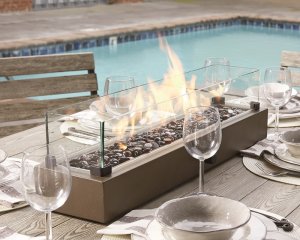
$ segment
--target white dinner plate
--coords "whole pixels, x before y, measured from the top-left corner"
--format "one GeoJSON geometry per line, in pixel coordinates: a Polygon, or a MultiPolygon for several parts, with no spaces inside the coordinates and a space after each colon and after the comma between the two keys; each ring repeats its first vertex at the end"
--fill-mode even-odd
{"type": "MultiPolygon", "coordinates": [[[[244,226],[239,228],[235,233],[229,240],[264,240],[266,235],[267,231],[266,227],[261,220],[260,220],[252,214],[250,219],[248,223],[244,226]]],[[[160,224],[155,220],[153,220],[148,226],[147,230],[146,231],[146,235],[148,236],[149,240],[165,240],[165,239],[162,232],[162,228],[160,224]]]]}
{"type": "Polygon", "coordinates": [[[293,164],[298,165],[300,166],[300,158],[295,157],[289,152],[287,147],[286,144],[281,144],[275,149],[275,153],[277,157],[283,161],[293,164]]]}
{"type": "Polygon", "coordinates": [[[277,231],[271,232],[273,231],[269,232],[268,231],[266,238],[266,240],[297,240],[297,239],[290,236],[284,233],[282,233],[277,231]]]}
{"type": "MultiPolygon", "coordinates": [[[[249,87],[249,88],[245,90],[245,95],[249,97],[259,98],[260,104],[261,102],[262,107],[270,108],[272,112],[274,109],[274,108],[264,96],[263,87],[264,86],[252,86],[254,87],[249,87]]],[[[284,106],[288,109],[280,109],[280,113],[290,113],[291,110],[289,109],[294,109],[298,107],[297,103],[290,101],[284,106]]],[[[291,97],[292,97],[296,96],[298,92],[297,91],[296,89],[292,88],[292,92],[291,97]]]]}
{"type": "Polygon", "coordinates": [[[283,169],[296,172],[300,172],[300,165],[298,165],[283,161],[277,157],[269,153],[264,153],[263,157],[264,157],[265,160],[271,164],[283,169]]]}
{"type": "MultiPolygon", "coordinates": [[[[264,97],[264,95],[263,86],[254,86],[247,88],[245,91],[245,95],[251,97],[260,97],[260,99],[264,99],[267,100],[264,97]]],[[[291,98],[292,97],[293,97],[297,95],[297,90],[294,88],[292,88],[291,98]]]]}
{"type": "MultiPolygon", "coordinates": [[[[136,121],[135,124],[131,126],[129,122],[128,121],[124,128],[121,126],[125,124],[124,119],[126,118],[119,118],[121,119],[116,118],[114,119],[112,118],[108,120],[103,119],[103,121],[107,121],[105,123],[105,130],[113,132],[117,131],[118,133],[118,128],[122,129],[122,131],[128,132],[133,130],[137,130],[147,127],[165,122],[169,119],[173,118],[175,115],[174,113],[161,111],[152,110],[152,111],[147,112],[143,113],[143,116],[136,121]]],[[[89,128],[96,130],[100,130],[100,126],[99,122],[100,118],[98,115],[98,121],[93,119],[83,118],[79,119],[78,121],[81,126],[89,128]]]]}

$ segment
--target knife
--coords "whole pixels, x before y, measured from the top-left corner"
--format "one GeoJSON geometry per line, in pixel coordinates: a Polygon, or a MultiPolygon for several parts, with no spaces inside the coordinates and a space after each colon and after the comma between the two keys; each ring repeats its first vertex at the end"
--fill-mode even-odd
{"type": "Polygon", "coordinates": [[[78,133],[81,134],[95,137],[99,137],[100,134],[99,134],[92,132],[79,129],[77,129],[74,127],[69,127],[68,130],[70,132],[78,133]]]}
{"type": "Polygon", "coordinates": [[[91,136],[78,133],[72,132],[64,132],[63,135],[66,136],[70,136],[80,138],[91,140],[98,142],[100,142],[100,138],[91,136]]]}

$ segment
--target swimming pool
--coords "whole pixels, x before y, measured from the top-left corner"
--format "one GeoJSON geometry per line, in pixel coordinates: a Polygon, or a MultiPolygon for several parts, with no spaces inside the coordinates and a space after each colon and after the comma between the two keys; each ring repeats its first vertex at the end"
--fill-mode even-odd
{"type": "MultiPolygon", "coordinates": [[[[204,61],[207,57],[225,57],[229,59],[232,65],[239,66],[259,68],[262,72],[266,67],[273,66],[278,66],[280,63],[280,55],[282,50],[300,51],[300,31],[296,31],[250,26],[236,25],[234,26],[211,29],[194,32],[190,32],[166,37],[169,44],[178,55],[182,62],[185,71],[195,69],[203,65],[204,61]]],[[[158,39],[154,38],[140,41],[128,42],[111,46],[97,47],[81,50],[82,51],[93,51],[94,55],[99,84],[99,93],[102,95],[105,78],[111,75],[129,75],[134,76],[137,84],[141,84],[146,83],[148,78],[155,79],[161,79],[168,67],[168,60],[166,54],[160,50],[158,39]]]]}
{"type": "MultiPolygon", "coordinates": [[[[225,57],[229,59],[232,65],[239,66],[259,68],[262,72],[266,67],[273,66],[278,66],[280,62],[280,55],[282,50],[300,51],[300,23],[284,23],[279,21],[243,18],[218,20],[168,28],[159,30],[164,35],[170,45],[178,55],[186,71],[198,68],[202,66],[206,58],[211,57],[225,57]]],[[[104,82],[106,77],[113,75],[130,75],[135,77],[135,80],[138,85],[146,83],[148,78],[157,80],[162,78],[168,67],[168,59],[166,54],[160,50],[156,29],[142,32],[121,33],[115,36],[103,36],[95,39],[75,40],[71,42],[61,43],[43,46],[23,48],[23,49],[0,52],[0,56],[4,57],[17,56],[39,55],[75,51],[90,51],[94,52],[95,63],[99,84],[99,94],[103,94],[104,82]],[[111,39],[118,42],[118,44],[109,45],[111,39]]]]}

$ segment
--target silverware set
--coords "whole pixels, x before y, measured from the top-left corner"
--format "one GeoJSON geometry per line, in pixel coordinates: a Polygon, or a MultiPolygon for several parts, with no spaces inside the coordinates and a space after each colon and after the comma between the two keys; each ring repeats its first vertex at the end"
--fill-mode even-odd
{"type": "Polygon", "coordinates": [[[75,137],[80,138],[91,140],[98,142],[100,141],[100,135],[96,133],[84,130],[78,129],[77,129],[74,127],[69,127],[68,130],[68,132],[64,132],[63,135],[66,136],[71,136],[75,137]]]}
{"type": "Polygon", "coordinates": [[[251,208],[251,212],[254,212],[264,216],[272,220],[274,223],[278,228],[282,228],[285,232],[291,232],[293,230],[294,226],[295,225],[288,220],[289,219],[283,218],[279,219],[269,215],[269,214],[262,213],[261,211],[256,211],[252,209],[251,208]]]}
{"type": "Polygon", "coordinates": [[[285,176],[289,175],[293,176],[300,177],[300,173],[291,171],[283,170],[274,170],[274,171],[266,169],[263,165],[264,164],[260,162],[256,162],[256,164],[255,165],[266,175],[274,177],[285,176]]]}

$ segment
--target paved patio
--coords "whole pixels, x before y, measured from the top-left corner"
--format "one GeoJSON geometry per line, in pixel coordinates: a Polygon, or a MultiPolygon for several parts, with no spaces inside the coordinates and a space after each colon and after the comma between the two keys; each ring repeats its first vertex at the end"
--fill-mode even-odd
{"type": "Polygon", "coordinates": [[[26,46],[39,45],[58,42],[112,34],[120,32],[159,28],[166,26],[170,26],[182,23],[187,23],[199,21],[203,19],[216,19],[225,17],[246,16],[259,18],[264,17],[275,19],[283,19],[287,21],[300,21],[300,4],[298,0],[246,0],[186,0],[176,1],[166,0],[162,1],[154,0],[139,3],[107,5],[101,4],[90,7],[74,8],[51,10],[42,10],[33,12],[13,13],[0,14],[0,49],[13,49],[26,46]]]}

